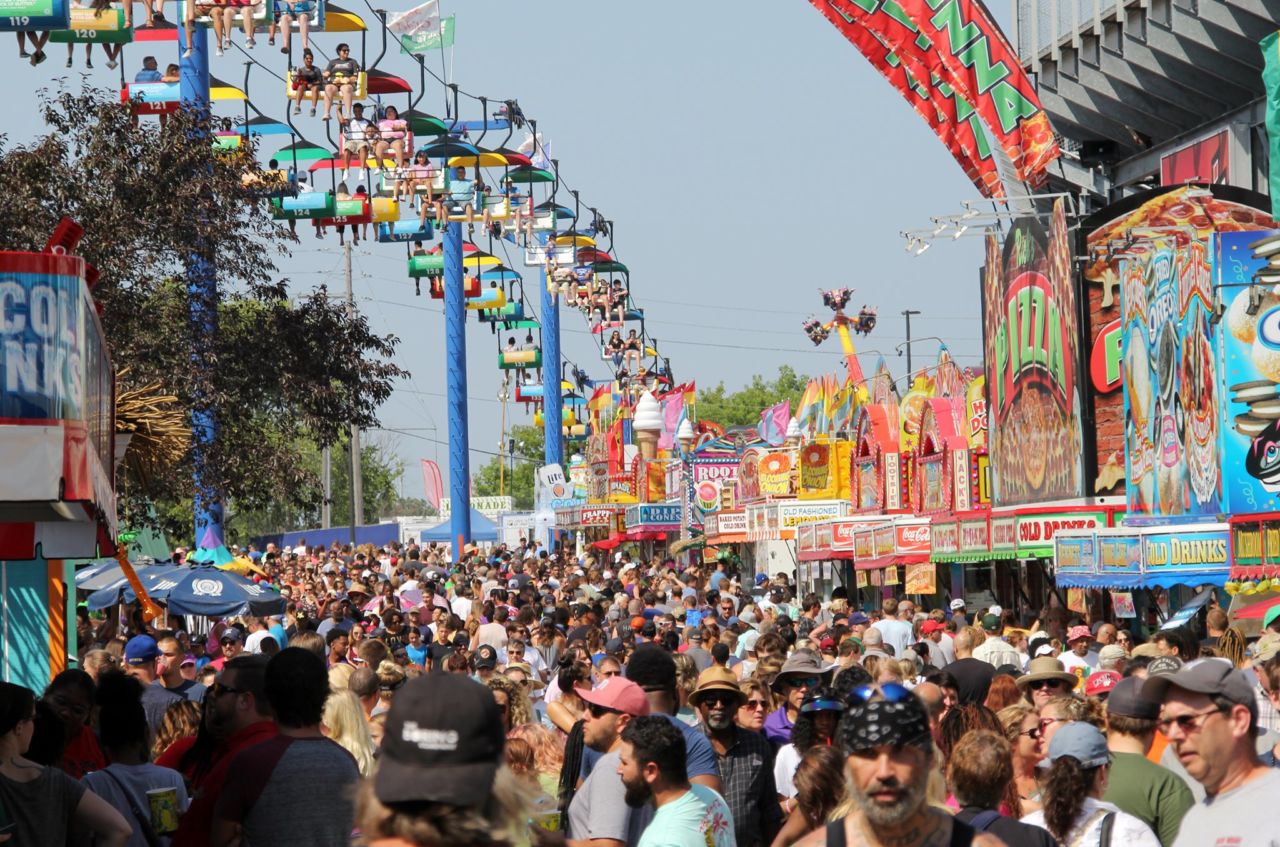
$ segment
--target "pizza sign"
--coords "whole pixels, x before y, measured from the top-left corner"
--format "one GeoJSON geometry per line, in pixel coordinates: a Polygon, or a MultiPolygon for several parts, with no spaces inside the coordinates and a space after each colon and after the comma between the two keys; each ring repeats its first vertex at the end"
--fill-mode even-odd
{"type": "Polygon", "coordinates": [[[989,235],[983,281],[984,342],[988,366],[987,389],[995,505],[1014,505],[1083,496],[1079,391],[1077,383],[1078,351],[1076,303],[1064,206],[1060,199],[1055,202],[1048,231],[1036,217],[1016,220],[1002,247],[989,235]]]}

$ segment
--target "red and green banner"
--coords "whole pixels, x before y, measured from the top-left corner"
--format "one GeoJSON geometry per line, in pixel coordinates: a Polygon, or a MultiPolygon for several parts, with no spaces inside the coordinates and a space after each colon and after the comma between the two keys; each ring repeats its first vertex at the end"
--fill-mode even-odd
{"type": "MultiPolygon", "coordinates": [[[[915,80],[930,79],[935,90],[956,95],[956,104],[962,102],[974,110],[1011,161],[1017,177],[1035,187],[1045,182],[1047,165],[1060,155],[1052,130],[1031,83],[1004,35],[977,0],[810,0],[821,9],[828,5],[841,19],[869,30],[898,57],[915,80]]],[[[959,118],[969,109],[960,109],[959,118]]]]}
{"type": "Polygon", "coordinates": [[[927,75],[915,76],[901,59],[876,33],[858,23],[855,16],[848,14],[840,0],[810,0],[813,4],[882,74],[924,120],[948,149],[971,181],[986,198],[1004,198],[1005,192],[988,141],[974,109],[960,98],[950,86],[939,85],[937,78],[927,75]]]}

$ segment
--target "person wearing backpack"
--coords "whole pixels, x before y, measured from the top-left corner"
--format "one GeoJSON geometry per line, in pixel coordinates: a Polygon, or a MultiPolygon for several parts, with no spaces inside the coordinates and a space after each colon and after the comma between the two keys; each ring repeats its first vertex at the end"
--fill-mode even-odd
{"type": "Polygon", "coordinates": [[[1021,821],[1047,829],[1063,847],[1160,847],[1159,839],[1147,825],[1137,818],[1100,799],[1106,791],[1110,774],[1110,752],[1102,732],[1089,723],[1068,722],[1056,732],[1050,742],[1048,756],[1051,763],[1043,788],[1044,808],[1024,817],[1021,821]]]}
{"type": "Polygon", "coordinates": [[[1007,786],[1013,779],[1012,747],[1003,736],[984,730],[975,730],[964,735],[953,747],[947,765],[947,783],[960,808],[955,817],[978,832],[988,832],[1000,838],[1007,847],[1059,847],[1059,842],[1045,829],[1017,820],[1019,810],[1002,808],[1007,786]]]}

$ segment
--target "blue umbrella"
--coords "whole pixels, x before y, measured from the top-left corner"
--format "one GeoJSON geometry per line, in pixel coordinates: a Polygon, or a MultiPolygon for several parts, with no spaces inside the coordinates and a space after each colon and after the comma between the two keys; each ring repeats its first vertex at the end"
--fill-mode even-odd
{"type": "MultiPolygon", "coordinates": [[[[78,591],[91,593],[107,587],[121,585],[126,582],[121,567],[115,558],[95,561],[77,571],[75,575],[75,586],[78,591]]],[[[141,577],[148,571],[158,567],[172,567],[166,563],[136,564],[133,569],[141,577]]]]}
{"type": "MultiPolygon", "coordinates": [[[[92,592],[86,600],[87,607],[93,612],[122,603],[133,603],[138,599],[123,574],[119,574],[114,581],[92,592]]],[[[157,591],[163,591],[169,576],[184,569],[179,566],[171,565],[158,565],[134,569],[147,592],[155,601],[163,598],[157,596],[157,591]]]]}
{"type": "Polygon", "coordinates": [[[148,591],[155,600],[165,602],[170,613],[215,616],[221,617],[248,613],[260,616],[282,614],[285,607],[285,600],[275,591],[231,572],[207,565],[186,568],[165,577],[154,594],[148,585],[148,591]]]}

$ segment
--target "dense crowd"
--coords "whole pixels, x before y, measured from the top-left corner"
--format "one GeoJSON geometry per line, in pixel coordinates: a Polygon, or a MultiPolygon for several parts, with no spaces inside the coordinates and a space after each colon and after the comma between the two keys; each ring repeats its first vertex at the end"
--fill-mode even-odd
{"type": "Polygon", "coordinates": [[[433,548],[247,550],[286,601],[285,615],[210,621],[175,617],[145,622],[137,609],[96,619],[80,609],[78,666],[58,674],[43,693],[0,682],[0,837],[16,844],[203,845],[570,845],[574,847],[781,847],[816,844],[1200,847],[1204,845],[1280,845],[1280,825],[1267,805],[1279,796],[1280,608],[1252,644],[1213,606],[1192,626],[1158,631],[1150,638],[1055,607],[1022,619],[996,606],[971,611],[960,598],[937,610],[892,597],[870,614],[852,606],[839,588],[831,600],[795,592],[786,575],[739,580],[726,561],[682,567],[669,560],[635,561],[625,553],[580,562],[530,545],[467,551],[455,562],[433,548]]]}

